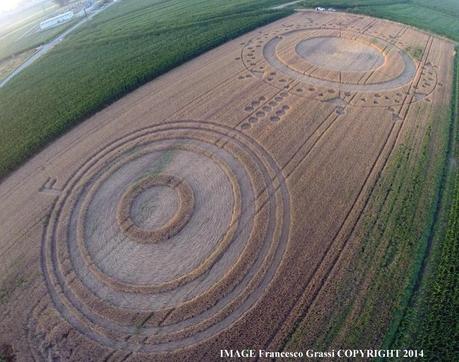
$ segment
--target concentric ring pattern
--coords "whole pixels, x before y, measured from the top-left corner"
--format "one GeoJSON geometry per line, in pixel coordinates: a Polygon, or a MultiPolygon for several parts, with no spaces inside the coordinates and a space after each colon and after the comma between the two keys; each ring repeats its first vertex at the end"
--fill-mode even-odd
{"type": "Polygon", "coordinates": [[[285,181],[277,164],[260,144],[239,131],[209,122],[175,121],[140,130],[116,141],[91,158],[73,175],[56,201],[47,227],[43,248],[43,267],[48,290],[57,309],[69,323],[87,337],[108,347],[129,351],[164,352],[198,343],[226,329],[245,314],[266,291],[277,270],[287,245],[289,220],[289,199],[285,181]]]}

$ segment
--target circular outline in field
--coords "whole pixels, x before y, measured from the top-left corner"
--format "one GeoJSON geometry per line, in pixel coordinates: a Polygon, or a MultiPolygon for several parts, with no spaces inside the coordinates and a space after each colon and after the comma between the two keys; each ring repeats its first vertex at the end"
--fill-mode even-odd
{"type": "Polygon", "coordinates": [[[237,130],[210,122],[184,121],[173,121],[139,130],[119,139],[92,157],[67,181],[60,196],[55,200],[43,238],[42,249],[42,267],[46,285],[54,305],[64,319],[86,337],[105,346],[119,350],[158,353],[189,347],[214,337],[228,328],[255,306],[258,300],[268,293],[271,282],[274,278],[288,246],[290,219],[290,203],[287,185],[281,170],[274,159],[258,142],[237,130]],[[224,277],[202,294],[170,309],[154,311],[140,310],[113,305],[95,295],[79,278],[66,249],[70,246],[59,237],[67,233],[68,219],[72,214],[80,193],[97,180],[97,173],[106,165],[132,151],[132,147],[142,147],[152,144],[171,141],[186,142],[194,146],[205,143],[232,155],[250,177],[251,187],[256,199],[246,202],[252,206],[246,210],[242,208],[241,215],[246,215],[248,221],[243,226],[240,222],[237,231],[249,228],[248,238],[242,252],[234,265],[230,265],[224,277]],[[253,208],[253,215],[246,214],[253,208]]]}
{"type": "Polygon", "coordinates": [[[145,177],[129,187],[127,191],[122,195],[120,203],[117,209],[117,218],[120,228],[126,235],[131,237],[141,243],[157,243],[170,238],[180,232],[190,219],[194,208],[194,198],[193,191],[186,181],[175,176],[171,175],[151,175],[145,177]],[[140,227],[133,220],[131,214],[131,207],[135,199],[144,191],[155,186],[163,186],[168,187],[174,190],[178,193],[180,201],[179,208],[173,217],[164,225],[157,229],[147,230],[140,227]]]}
{"type": "MultiPolygon", "coordinates": [[[[345,91],[367,93],[390,91],[404,86],[408,84],[414,79],[417,69],[415,64],[411,56],[394,44],[389,45],[394,48],[399,52],[404,64],[404,68],[401,74],[394,78],[389,80],[382,81],[378,83],[363,84],[353,83],[344,83],[315,77],[307,75],[293,69],[278,59],[276,52],[277,46],[281,41],[285,37],[295,33],[308,32],[318,30],[337,31],[333,28],[321,27],[315,27],[313,28],[301,28],[287,31],[283,33],[279,33],[264,44],[262,52],[263,57],[269,66],[293,80],[299,81],[305,84],[318,86],[326,88],[330,88],[337,89],[341,91],[345,91]]],[[[346,32],[352,33],[358,36],[363,35],[353,30],[346,30],[346,32]]],[[[385,40],[375,36],[371,36],[385,44],[389,43],[385,40]]],[[[248,64],[243,60],[245,67],[254,75],[248,64]]],[[[266,83],[273,85],[271,82],[266,83]]]]}

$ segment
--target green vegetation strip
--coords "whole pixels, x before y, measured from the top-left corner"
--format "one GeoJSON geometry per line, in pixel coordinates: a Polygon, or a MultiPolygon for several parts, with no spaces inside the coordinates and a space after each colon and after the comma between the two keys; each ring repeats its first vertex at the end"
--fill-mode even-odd
{"type": "Polygon", "coordinates": [[[294,7],[302,7],[313,8],[317,6],[330,7],[337,9],[391,20],[403,23],[448,37],[459,42],[459,1],[453,0],[440,0],[436,1],[424,0],[326,0],[322,1],[314,0],[305,0],[298,4],[294,7]]]}
{"type": "Polygon", "coordinates": [[[97,16],[82,28],[71,35],[52,51],[16,77],[0,90],[0,178],[5,176],[48,143],[78,123],[139,86],[196,56],[250,30],[290,14],[293,10],[268,10],[271,6],[278,5],[281,1],[269,0],[172,0],[168,1],[148,0],[123,0],[97,16]]]}
{"type": "Polygon", "coordinates": [[[456,52],[453,100],[451,111],[450,136],[450,146],[444,172],[443,193],[439,211],[438,221],[433,231],[431,249],[424,262],[424,267],[420,272],[414,293],[393,338],[392,347],[424,349],[426,353],[426,359],[433,361],[452,361],[458,359],[459,323],[459,290],[458,286],[459,234],[459,175],[457,163],[459,156],[459,103],[458,99],[459,91],[459,57],[456,52]]]}

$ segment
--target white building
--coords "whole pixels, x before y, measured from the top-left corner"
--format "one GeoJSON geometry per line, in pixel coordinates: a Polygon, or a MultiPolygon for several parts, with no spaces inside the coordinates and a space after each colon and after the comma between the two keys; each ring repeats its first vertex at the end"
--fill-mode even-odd
{"type": "Polygon", "coordinates": [[[61,14],[43,21],[40,24],[40,29],[43,30],[51,28],[62,24],[69,21],[73,18],[74,14],[73,11],[68,11],[68,12],[61,14]]]}

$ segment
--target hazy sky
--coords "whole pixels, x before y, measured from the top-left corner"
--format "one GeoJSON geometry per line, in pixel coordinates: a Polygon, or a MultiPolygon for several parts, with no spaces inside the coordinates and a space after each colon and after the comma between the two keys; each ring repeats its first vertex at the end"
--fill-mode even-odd
{"type": "Polygon", "coordinates": [[[23,0],[0,0],[0,11],[5,11],[12,10],[17,7],[17,5],[23,0]]]}

